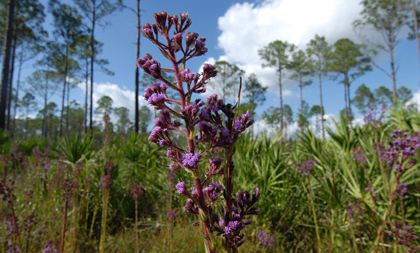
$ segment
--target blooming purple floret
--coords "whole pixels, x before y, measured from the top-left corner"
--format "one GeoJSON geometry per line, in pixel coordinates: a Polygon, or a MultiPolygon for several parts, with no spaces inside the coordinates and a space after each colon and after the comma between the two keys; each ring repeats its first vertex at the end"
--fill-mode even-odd
{"type": "Polygon", "coordinates": [[[252,119],[250,119],[250,115],[249,112],[243,113],[241,117],[236,119],[234,125],[234,130],[239,133],[244,131],[247,128],[251,126],[254,122],[254,120],[252,119]]]}
{"type": "Polygon", "coordinates": [[[309,161],[304,161],[298,168],[298,172],[300,173],[304,173],[305,176],[310,176],[312,168],[315,166],[316,162],[315,160],[307,160],[309,161]]]}
{"type": "Polygon", "coordinates": [[[182,161],[183,165],[191,168],[196,167],[198,163],[200,158],[200,154],[194,153],[187,153],[182,157],[182,161]]]}
{"type": "Polygon", "coordinates": [[[224,230],[226,235],[228,235],[235,231],[237,231],[241,229],[242,227],[243,229],[244,224],[242,222],[236,221],[230,221],[228,224],[228,226],[225,226],[224,230]]]}
{"type": "Polygon", "coordinates": [[[272,248],[274,243],[275,243],[274,238],[268,233],[264,230],[263,230],[258,233],[258,238],[260,241],[264,246],[272,248]]]}
{"type": "Polygon", "coordinates": [[[154,105],[158,105],[164,103],[166,99],[164,95],[162,94],[153,93],[148,99],[149,100],[147,100],[149,104],[154,105]]]}
{"type": "Polygon", "coordinates": [[[203,189],[203,193],[207,195],[208,197],[209,202],[213,202],[216,201],[220,194],[223,189],[223,186],[215,183],[209,183],[211,184],[207,187],[203,189]]]}
{"type": "Polygon", "coordinates": [[[404,133],[400,130],[395,130],[391,135],[392,138],[396,138],[396,140],[392,142],[388,145],[388,151],[385,153],[388,155],[388,159],[387,163],[394,167],[395,171],[394,172],[398,177],[398,178],[416,163],[416,159],[412,158],[417,150],[420,146],[419,132],[415,132],[413,137],[407,137],[409,133],[404,133]],[[405,163],[406,160],[409,163],[405,163]]]}
{"type": "Polygon", "coordinates": [[[184,182],[182,181],[180,181],[176,186],[177,192],[178,194],[183,195],[187,195],[188,193],[188,191],[184,182]]]}

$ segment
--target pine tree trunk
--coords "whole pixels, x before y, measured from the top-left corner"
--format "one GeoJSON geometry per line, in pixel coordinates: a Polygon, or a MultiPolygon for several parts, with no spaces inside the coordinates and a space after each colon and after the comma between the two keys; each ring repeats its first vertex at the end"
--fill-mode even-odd
{"type": "Polygon", "coordinates": [[[0,129],[5,130],[6,122],[6,111],[8,88],[8,81],[9,77],[10,63],[12,44],[14,16],[14,12],[15,0],[7,0],[7,12],[6,29],[4,33],[3,57],[2,71],[1,82],[1,89],[0,112],[0,129]]]}
{"type": "Polygon", "coordinates": [[[95,30],[96,12],[96,0],[92,0],[92,13],[91,34],[91,52],[90,73],[90,105],[89,128],[91,132],[91,135],[93,132],[93,90],[94,70],[95,51],[94,40],[95,42],[94,35],[95,30]]]}
{"type": "Polygon", "coordinates": [[[388,47],[390,59],[391,73],[392,82],[393,92],[393,104],[395,105],[397,101],[397,97],[396,78],[395,64],[394,57],[394,50],[393,45],[392,45],[390,36],[389,35],[388,42],[388,47]]]}
{"type": "Polygon", "coordinates": [[[282,69],[280,65],[278,70],[279,72],[279,81],[280,99],[280,132],[282,136],[283,134],[283,123],[284,125],[283,118],[284,113],[283,109],[283,105],[282,90],[282,69]]]}
{"type": "Polygon", "coordinates": [[[16,90],[16,94],[13,111],[13,117],[11,129],[11,135],[13,138],[14,134],[14,130],[16,125],[16,118],[18,102],[19,97],[20,83],[21,71],[23,63],[23,50],[20,51],[19,59],[19,63],[17,81],[16,90]]]}
{"type": "Polygon", "coordinates": [[[66,47],[65,57],[65,61],[64,78],[63,88],[62,97],[62,104],[60,116],[59,137],[60,136],[61,138],[63,134],[63,121],[65,105],[65,99],[67,83],[67,79],[68,63],[68,44],[66,47]]]}
{"type": "MultiPolygon", "coordinates": [[[[417,43],[419,58],[419,63],[420,63],[420,39],[418,29],[418,23],[416,9],[415,0],[412,0],[413,17],[414,29],[415,36],[417,43]]],[[[420,68],[420,64],[419,64],[419,68],[420,68]]]]}
{"type": "Polygon", "coordinates": [[[6,128],[10,133],[10,123],[11,109],[13,90],[13,84],[14,68],[16,49],[16,44],[17,40],[16,36],[16,32],[14,32],[13,40],[12,45],[13,43],[12,49],[11,64],[10,68],[9,79],[8,81],[9,83],[7,103],[7,113],[6,128]]]}
{"type": "Polygon", "coordinates": [[[323,139],[325,139],[325,135],[324,118],[324,109],[323,104],[322,87],[322,76],[321,72],[318,73],[319,81],[320,98],[321,113],[321,117],[322,131],[322,135],[323,139]]]}
{"type": "MultiPolygon", "coordinates": [[[[48,68],[46,75],[46,87],[44,95],[44,106],[43,123],[43,135],[46,139],[48,136],[48,109],[47,111],[48,97],[49,73],[50,73],[48,68]]],[[[52,130],[51,127],[50,129],[52,130]]]]}
{"type": "Polygon", "coordinates": [[[85,82],[85,103],[84,108],[85,106],[84,115],[84,133],[87,133],[88,125],[87,115],[88,113],[88,92],[89,84],[88,86],[89,80],[89,62],[87,58],[86,60],[86,65],[85,82]]]}
{"type": "MultiPolygon", "coordinates": [[[[136,64],[135,75],[135,132],[139,134],[139,98],[138,100],[139,94],[139,69],[136,64]]],[[[136,52],[136,61],[140,56],[140,35],[141,31],[140,22],[140,0],[137,0],[137,7],[136,11],[137,15],[137,31],[136,52]]]]}
{"type": "Polygon", "coordinates": [[[348,115],[347,100],[347,93],[346,84],[344,84],[344,94],[345,110],[345,117],[347,121],[349,119],[348,115]]]}

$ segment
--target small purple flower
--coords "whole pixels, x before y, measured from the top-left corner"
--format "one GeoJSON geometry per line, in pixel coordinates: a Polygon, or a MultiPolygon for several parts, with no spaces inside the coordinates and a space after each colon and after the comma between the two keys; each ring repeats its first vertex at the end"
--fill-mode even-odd
{"type": "Polygon", "coordinates": [[[185,211],[188,213],[194,214],[198,214],[198,208],[194,201],[192,199],[189,198],[186,200],[186,204],[184,206],[185,211]]]}
{"type": "MultiPolygon", "coordinates": [[[[147,73],[151,75],[155,78],[159,78],[161,77],[161,73],[160,64],[156,61],[158,60],[153,59],[151,55],[147,53],[144,57],[137,60],[137,66],[141,68],[147,73]]],[[[146,30],[147,32],[149,31],[147,30],[146,30]]]]}
{"type": "Polygon", "coordinates": [[[270,236],[272,235],[268,233],[264,230],[258,232],[258,238],[263,245],[270,248],[273,248],[275,242],[274,237],[270,236]]]}
{"type": "Polygon", "coordinates": [[[180,181],[176,186],[177,192],[178,194],[183,195],[188,195],[189,193],[184,182],[182,181],[180,181]]]}
{"type": "Polygon", "coordinates": [[[143,190],[141,186],[137,185],[132,185],[131,188],[131,192],[134,200],[138,200],[139,197],[142,191],[143,190]]]}
{"type": "Polygon", "coordinates": [[[254,120],[252,119],[250,119],[250,115],[249,112],[243,113],[241,117],[236,119],[234,125],[234,130],[239,133],[243,132],[246,128],[250,127],[254,122],[254,120]]]}
{"type": "Polygon", "coordinates": [[[300,173],[304,173],[305,176],[308,177],[310,176],[312,168],[315,166],[316,162],[315,160],[306,160],[308,161],[304,161],[299,167],[298,165],[298,172],[300,173]]]}
{"type": "Polygon", "coordinates": [[[179,209],[174,209],[176,210],[168,210],[166,211],[167,219],[168,221],[173,222],[176,218],[180,211],[179,209]]]}
{"type": "Polygon", "coordinates": [[[242,229],[243,227],[244,229],[244,224],[242,222],[236,221],[230,221],[228,224],[228,226],[225,226],[224,231],[225,229],[225,234],[228,235],[235,231],[238,231],[242,229]]]}
{"type": "Polygon", "coordinates": [[[223,186],[215,183],[209,183],[211,184],[207,187],[203,189],[203,193],[207,195],[208,197],[209,202],[213,202],[216,201],[220,194],[223,189],[223,186]]]}
{"type": "Polygon", "coordinates": [[[42,252],[43,253],[57,253],[59,252],[57,248],[57,244],[56,246],[53,241],[49,241],[49,242],[45,244],[44,249],[42,252]]]}
{"type": "Polygon", "coordinates": [[[112,182],[111,176],[108,174],[106,175],[102,175],[100,178],[99,187],[100,189],[104,190],[108,189],[112,182]]]}
{"type": "Polygon", "coordinates": [[[150,105],[160,106],[163,105],[166,100],[165,96],[162,94],[153,93],[147,100],[150,105]]]}
{"type": "Polygon", "coordinates": [[[193,168],[197,166],[198,163],[200,158],[200,154],[194,153],[188,153],[190,152],[186,153],[185,154],[182,158],[182,164],[187,167],[189,168],[193,168]]]}
{"type": "Polygon", "coordinates": [[[217,71],[216,69],[213,65],[206,63],[203,66],[203,79],[206,80],[217,75],[217,71]]]}
{"type": "Polygon", "coordinates": [[[367,161],[366,156],[366,155],[363,149],[359,147],[358,147],[354,149],[353,150],[352,154],[353,152],[354,159],[355,161],[361,163],[363,165],[365,165],[367,161]]]}
{"type": "Polygon", "coordinates": [[[405,193],[407,193],[407,184],[403,183],[399,183],[398,187],[397,185],[397,189],[398,195],[402,198],[403,198],[405,193]]]}

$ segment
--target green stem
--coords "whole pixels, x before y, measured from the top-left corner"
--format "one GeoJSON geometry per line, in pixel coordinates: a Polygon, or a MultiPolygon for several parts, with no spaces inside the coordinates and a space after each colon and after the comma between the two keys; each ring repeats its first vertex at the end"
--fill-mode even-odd
{"type": "Polygon", "coordinates": [[[138,202],[139,201],[135,200],[135,227],[134,225],[135,231],[135,245],[136,253],[140,252],[139,251],[139,247],[138,232],[138,228],[137,230],[138,226],[138,202]]]}
{"type": "Polygon", "coordinates": [[[313,190],[311,186],[310,178],[308,176],[308,183],[310,192],[309,195],[310,200],[313,214],[315,229],[317,240],[317,242],[318,252],[322,252],[320,243],[321,243],[319,232],[319,227],[318,227],[316,211],[314,203],[313,196],[314,195],[313,190]]]}
{"type": "Polygon", "coordinates": [[[100,242],[99,251],[100,253],[104,253],[105,242],[106,238],[106,234],[107,216],[107,211],[108,201],[109,189],[105,189],[104,191],[103,200],[103,209],[101,221],[101,231],[100,242]]]}

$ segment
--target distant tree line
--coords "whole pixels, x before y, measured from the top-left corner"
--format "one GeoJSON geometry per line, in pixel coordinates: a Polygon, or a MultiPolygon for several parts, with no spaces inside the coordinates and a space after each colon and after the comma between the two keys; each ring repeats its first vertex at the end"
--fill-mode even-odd
{"type": "MultiPolygon", "coordinates": [[[[0,41],[2,66],[0,108],[0,128],[6,130],[13,136],[24,138],[31,135],[36,135],[48,138],[58,138],[67,133],[82,135],[88,131],[103,129],[101,117],[105,113],[111,116],[114,130],[119,133],[126,134],[131,131],[146,133],[152,116],[156,113],[147,107],[140,107],[138,99],[141,90],[155,81],[148,75],[140,76],[137,67],[135,71],[135,91],[134,120],[130,118],[129,109],[123,107],[113,108],[111,97],[105,96],[99,99],[94,111],[93,93],[94,73],[97,69],[112,76],[113,72],[107,68],[108,60],[99,58],[104,44],[95,38],[95,27],[105,25],[110,14],[127,7],[123,5],[122,0],[74,0],[72,5],[66,4],[59,0],[49,0],[47,6],[43,6],[38,0],[24,1],[0,0],[0,41]],[[76,84],[84,83],[85,91],[85,99],[81,104],[71,99],[72,91],[76,84]],[[30,76],[22,81],[21,72],[26,63],[35,61],[36,69],[30,76]],[[49,34],[44,28],[45,18],[48,13],[51,15],[53,28],[49,34]],[[52,98],[60,95],[60,103],[56,105],[52,98]]],[[[397,85],[395,51],[402,33],[408,27],[407,39],[417,40],[420,55],[420,42],[418,33],[419,15],[419,4],[414,0],[361,0],[363,8],[360,18],[353,23],[355,30],[361,34],[365,31],[372,28],[380,34],[382,40],[366,41],[366,44],[358,44],[348,38],[340,38],[333,44],[329,44],[324,36],[317,35],[307,43],[305,50],[285,41],[277,40],[270,43],[258,51],[265,68],[271,68],[276,71],[279,90],[279,104],[264,111],[261,118],[287,138],[287,127],[294,122],[302,129],[309,127],[309,117],[315,117],[317,128],[325,139],[325,110],[323,100],[323,84],[326,79],[332,79],[343,85],[344,108],[342,112],[346,119],[353,120],[352,104],[362,113],[366,113],[367,108],[383,104],[392,105],[398,101],[405,102],[412,96],[410,90],[403,86],[397,85]],[[350,88],[357,78],[374,69],[378,68],[390,77],[391,85],[371,90],[368,84],[359,85],[352,98],[350,88]],[[298,85],[300,98],[299,107],[294,115],[292,108],[283,102],[283,89],[286,82],[292,82],[298,85]],[[319,87],[319,103],[311,106],[304,100],[304,88],[316,81],[319,87]],[[374,61],[374,56],[381,50],[389,54],[389,67],[384,67],[374,61]]],[[[214,64],[219,73],[208,85],[221,99],[235,101],[241,99],[239,111],[249,111],[255,118],[258,106],[264,103],[268,84],[262,84],[254,73],[246,73],[236,65],[226,61],[218,61],[214,64]],[[238,97],[240,77],[244,77],[240,98],[238,97]]],[[[136,1],[137,32],[136,57],[140,56],[140,0],[136,1]]]]}

